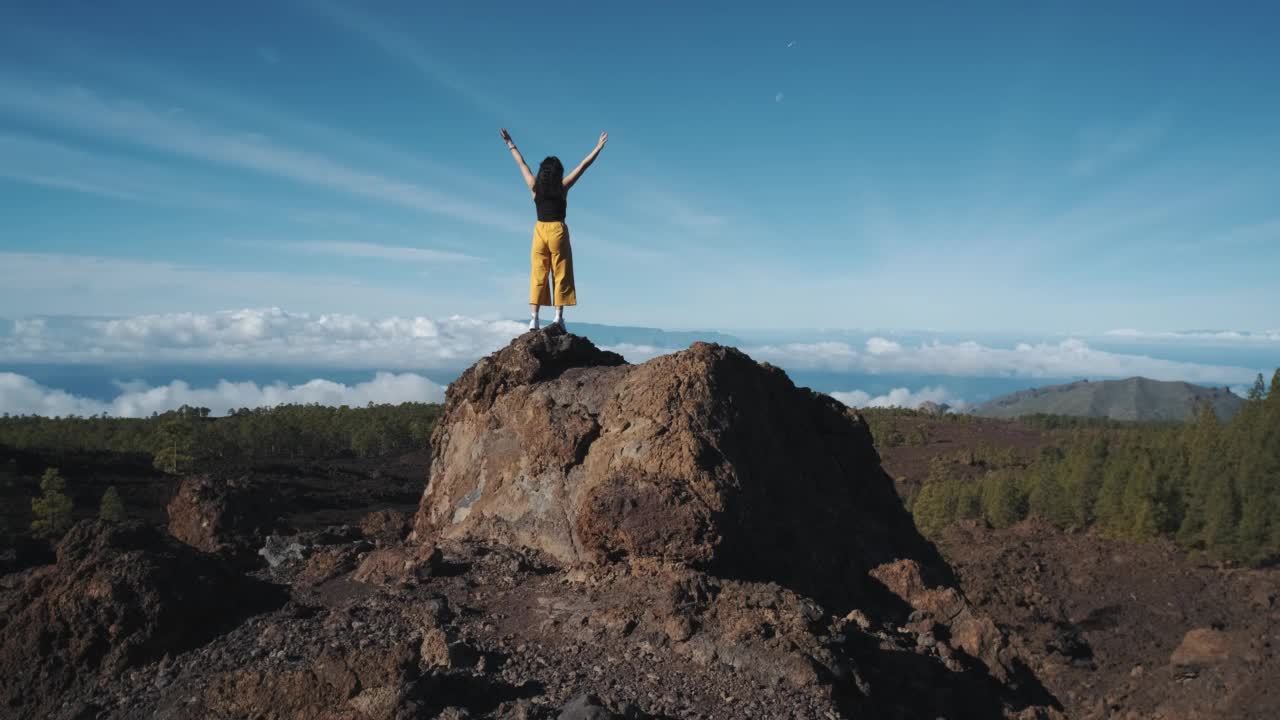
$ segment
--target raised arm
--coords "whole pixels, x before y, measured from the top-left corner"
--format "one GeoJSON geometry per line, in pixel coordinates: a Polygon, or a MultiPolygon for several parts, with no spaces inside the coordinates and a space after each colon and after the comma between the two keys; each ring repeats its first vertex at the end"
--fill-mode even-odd
{"type": "Polygon", "coordinates": [[[531,191],[533,191],[535,179],[523,157],[506,129],[501,128],[501,135],[511,152],[521,171],[526,184],[531,191]]]}
{"type": "Polygon", "coordinates": [[[591,153],[571,172],[565,177],[563,183],[566,190],[572,187],[586,170],[586,169],[592,165],[608,140],[608,136],[607,132],[602,132],[599,138],[597,145],[591,153]]]}

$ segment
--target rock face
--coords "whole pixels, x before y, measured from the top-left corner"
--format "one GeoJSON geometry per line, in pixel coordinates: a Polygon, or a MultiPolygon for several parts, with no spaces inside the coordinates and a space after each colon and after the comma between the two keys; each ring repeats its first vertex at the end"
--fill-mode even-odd
{"type": "Polygon", "coordinates": [[[167,508],[169,533],[175,538],[202,551],[222,555],[240,562],[253,562],[275,519],[274,509],[276,502],[269,489],[248,476],[224,478],[207,475],[197,475],[185,478],[167,508]]]}
{"type": "Polygon", "coordinates": [[[72,528],[57,547],[57,563],[31,571],[8,607],[0,608],[0,633],[5,639],[0,648],[0,707],[26,707],[34,717],[44,715],[36,709],[57,701],[61,694],[96,677],[112,677],[127,669],[185,650],[210,638],[241,615],[269,604],[278,596],[258,583],[236,575],[221,561],[175,541],[149,527],[134,523],[115,525],[85,521],[72,528]]]}
{"type": "Polygon", "coordinates": [[[775,581],[838,608],[876,588],[866,575],[871,568],[902,557],[917,558],[927,568],[939,567],[933,548],[918,535],[882,469],[867,426],[859,415],[830,398],[795,386],[780,369],[756,363],[736,349],[697,342],[687,350],[633,366],[579,338],[554,328],[524,335],[464,373],[448,390],[445,414],[432,436],[432,474],[415,521],[416,537],[470,538],[539,550],[565,565],[629,557],[684,563],[724,577],[775,581]]]}

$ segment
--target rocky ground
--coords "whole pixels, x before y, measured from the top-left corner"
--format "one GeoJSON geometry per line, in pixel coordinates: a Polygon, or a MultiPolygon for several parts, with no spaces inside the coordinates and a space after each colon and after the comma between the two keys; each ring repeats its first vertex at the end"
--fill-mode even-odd
{"type": "MultiPolygon", "coordinates": [[[[974,522],[954,526],[939,539],[939,547],[970,602],[1027,645],[1036,673],[1072,718],[1280,718],[1280,602],[1280,570],[1252,570],[1198,562],[1165,541],[1127,542],[1085,532],[1065,532],[1033,520],[1002,531],[974,522]]],[[[978,418],[962,423],[924,415],[901,420],[905,432],[921,426],[929,442],[881,449],[882,461],[902,494],[914,491],[926,478],[931,458],[952,456],[967,448],[1011,449],[1028,458],[1053,441],[1052,433],[1016,422],[978,418]]]]}
{"type": "Polygon", "coordinates": [[[955,568],[966,595],[977,608],[1026,641],[1036,657],[1036,673],[1075,718],[1280,718],[1280,572],[1196,565],[1167,543],[1127,543],[1084,533],[1066,533],[1033,521],[1002,532],[972,524],[953,528],[942,541],[942,550],[955,568]]]}
{"type": "Polygon", "coordinates": [[[305,469],[219,468],[184,478],[164,494],[162,522],[106,525],[84,520],[61,541],[51,562],[0,576],[0,718],[840,718],[1275,717],[1277,591],[1273,574],[1192,567],[1166,547],[1130,547],[1031,525],[1008,531],[960,527],[936,548],[915,533],[858,415],[725,347],[697,344],[686,352],[633,367],[560,330],[526,335],[474,367],[452,386],[428,456],[405,457],[388,470],[306,462],[305,469]]]}

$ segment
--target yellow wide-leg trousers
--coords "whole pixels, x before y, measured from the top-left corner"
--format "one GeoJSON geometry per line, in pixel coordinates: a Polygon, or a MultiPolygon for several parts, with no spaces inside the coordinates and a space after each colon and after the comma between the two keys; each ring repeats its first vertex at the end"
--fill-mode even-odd
{"type": "Polygon", "coordinates": [[[535,226],[531,254],[531,281],[530,304],[540,305],[571,306],[576,305],[572,252],[567,224],[560,222],[548,222],[538,221],[535,226]],[[548,273],[554,275],[554,303],[548,283],[548,273]]]}

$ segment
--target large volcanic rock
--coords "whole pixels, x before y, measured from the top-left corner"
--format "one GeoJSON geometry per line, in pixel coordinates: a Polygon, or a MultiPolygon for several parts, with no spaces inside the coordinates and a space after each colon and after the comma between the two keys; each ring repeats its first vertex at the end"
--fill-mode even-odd
{"type": "Polygon", "coordinates": [[[281,599],[261,584],[236,575],[217,558],[199,552],[139,523],[107,524],[85,521],[73,527],[57,546],[57,564],[29,571],[17,593],[5,596],[0,609],[0,707],[23,710],[25,717],[42,717],[66,692],[189,648],[206,641],[236,619],[281,599]]]}
{"type": "Polygon", "coordinates": [[[278,499],[270,487],[249,475],[222,477],[206,474],[199,474],[185,478],[166,508],[169,533],[175,538],[202,551],[221,555],[242,564],[258,562],[257,553],[275,523],[278,499]]]}
{"type": "Polygon", "coordinates": [[[776,581],[839,609],[883,586],[869,579],[868,570],[899,558],[916,558],[926,570],[943,568],[934,550],[916,531],[881,467],[866,422],[856,413],[831,398],[794,385],[781,369],[756,363],[736,349],[705,343],[634,366],[554,327],[541,333],[528,333],[466,371],[448,390],[445,414],[433,432],[431,477],[414,524],[416,537],[466,538],[539,550],[565,565],[628,557],[680,562],[725,577],[776,581]]]}

